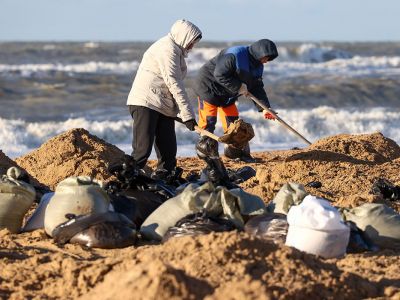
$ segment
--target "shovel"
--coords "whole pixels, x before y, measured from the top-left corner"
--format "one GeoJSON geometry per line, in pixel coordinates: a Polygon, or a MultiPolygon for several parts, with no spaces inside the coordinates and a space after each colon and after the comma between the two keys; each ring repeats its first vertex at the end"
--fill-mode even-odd
{"type": "Polygon", "coordinates": [[[277,115],[277,114],[267,107],[266,106],[263,102],[250,93],[248,95],[249,99],[250,98],[261,107],[272,115],[273,115],[276,120],[277,120],[285,127],[289,130],[291,131],[299,137],[309,145],[311,145],[311,142],[309,141],[302,135],[289,125],[277,115]]]}
{"type": "Polygon", "coordinates": [[[211,138],[217,141],[217,142],[221,142],[219,137],[216,135],[206,130],[199,127],[200,126],[195,126],[195,131],[201,135],[202,136],[206,136],[211,138]]]}

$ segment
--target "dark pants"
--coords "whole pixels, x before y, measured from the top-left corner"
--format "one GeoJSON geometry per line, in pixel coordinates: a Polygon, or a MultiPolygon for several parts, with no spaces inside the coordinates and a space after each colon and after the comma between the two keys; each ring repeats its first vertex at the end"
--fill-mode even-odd
{"type": "Polygon", "coordinates": [[[153,145],[154,144],[158,160],[158,164],[157,169],[165,169],[171,172],[176,166],[176,160],[177,146],[175,130],[175,120],[147,107],[130,105],[129,108],[130,113],[134,121],[133,124],[133,140],[132,144],[133,150],[132,155],[140,169],[144,167],[151,153],[153,145]]]}

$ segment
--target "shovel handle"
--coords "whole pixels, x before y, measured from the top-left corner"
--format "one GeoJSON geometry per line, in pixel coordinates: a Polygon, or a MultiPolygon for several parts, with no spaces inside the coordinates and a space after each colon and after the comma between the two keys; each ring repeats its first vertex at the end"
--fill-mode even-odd
{"type": "Polygon", "coordinates": [[[219,140],[220,138],[216,135],[206,130],[199,127],[200,126],[195,126],[195,131],[198,133],[203,136],[207,136],[219,142],[221,140],[219,140]]]}
{"type": "Polygon", "coordinates": [[[269,113],[275,117],[275,119],[279,121],[282,125],[295,134],[299,137],[305,142],[309,145],[311,145],[311,142],[309,141],[302,135],[284,121],[274,112],[270,109],[262,102],[250,93],[248,94],[249,98],[250,98],[256,103],[269,113]]]}

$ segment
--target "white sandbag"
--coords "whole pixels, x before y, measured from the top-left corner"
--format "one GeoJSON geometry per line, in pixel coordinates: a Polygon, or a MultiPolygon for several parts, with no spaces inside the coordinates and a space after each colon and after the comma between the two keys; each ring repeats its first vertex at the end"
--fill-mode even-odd
{"type": "Polygon", "coordinates": [[[98,213],[103,213],[108,211],[110,201],[108,195],[102,187],[102,183],[95,180],[87,176],[80,176],[78,177],[71,177],[64,180],[57,185],[55,192],[45,210],[45,218],[44,220],[45,230],[48,235],[52,236],[52,232],[56,226],[67,221],[66,214],[83,215],[88,215],[98,213]]]}
{"type": "Polygon", "coordinates": [[[309,195],[305,197],[301,204],[296,206],[292,206],[288,212],[287,219],[289,226],[288,232],[286,240],[286,245],[296,248],[302,251],[320,256],[326,258],[330,258],[339,257],[345,254],[350,235],[350,229],[342,220],[339,211],[335,208],[327,201],[321,198],[309,195]]]}
{"type": "Polygon", "coordinates": [[[14,170],[20,171],[16,168],[10,168],[7,173],[7,175],[3,175],[0,179],[0,228],[6,228],[13,233],[20,233],[24,216],[33,203],[35,198],[36,193],[34,188],[26,182],[18,180],[12,177],[14,172],[10,172],[14,170]]]}
{"type": "Polygon", "coordinates": [[[52,193],[47,193],[43,195],[40,201],[38,206],[35,210],[33,214],[30,216],[22,230],[24,232],[28,232],[44,228],[45,211],[50,201],[54,194],[54,192],[50,192],[52,193]]]}
{"type": "Polygon", "coordinates": [[[369,242],[382,248],[400,249],[400,215],[395,211],[389,207],[383,204],[373,203],[366,203],[361,206],[349,209],[343,209],[343,213],[346,221],[351,221],[355,223],[357,227],[363,231],[363,235],[369,242]]]}

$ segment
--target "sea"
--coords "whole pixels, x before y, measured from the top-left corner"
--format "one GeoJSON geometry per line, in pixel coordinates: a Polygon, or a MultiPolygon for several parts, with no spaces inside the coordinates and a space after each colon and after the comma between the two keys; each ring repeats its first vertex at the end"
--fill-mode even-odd
{"type": "MultiPolygon", "coordinates": [[[[91,133],[117,146],[127,153],[131,153],[132,133],[132,120],[126,105],[126,100],[144,52],[152,42],[88,42],[0,42],[0,149],[11,158],[16,158],[35,149],[52,137],[72,128],[85,128],[91,133]]],[[[264,84],[272,107],[283,120],[312,142],[325,137],[343,133],[356,134],[380,132],[400,144],[400,42],[277,42],[280,57],[264,65],[264,84]]],[[[237,102],[241,118],[253,125],[255,136],[250,143],[251,151],[266,151],[308,146],[304,142],[276,121],[265,120],[250,100],[242,98],[237,102]]],[[[185,83],[191,102],[197,109],[196,96],[192,88],[199,68],[208,60],[218,54],[221,49],[235,45],[248,45],[249,41],[233,42],[201,42],[187,57],[188,73],[185,83]]],[[[188,131],[182,124],[176,123],[179,156],[195,156],[194,145],[198,138],[197,133],[188,131]]],[[[222,136],[222,129],[219,122],[215,133],[222,136]]]]}

